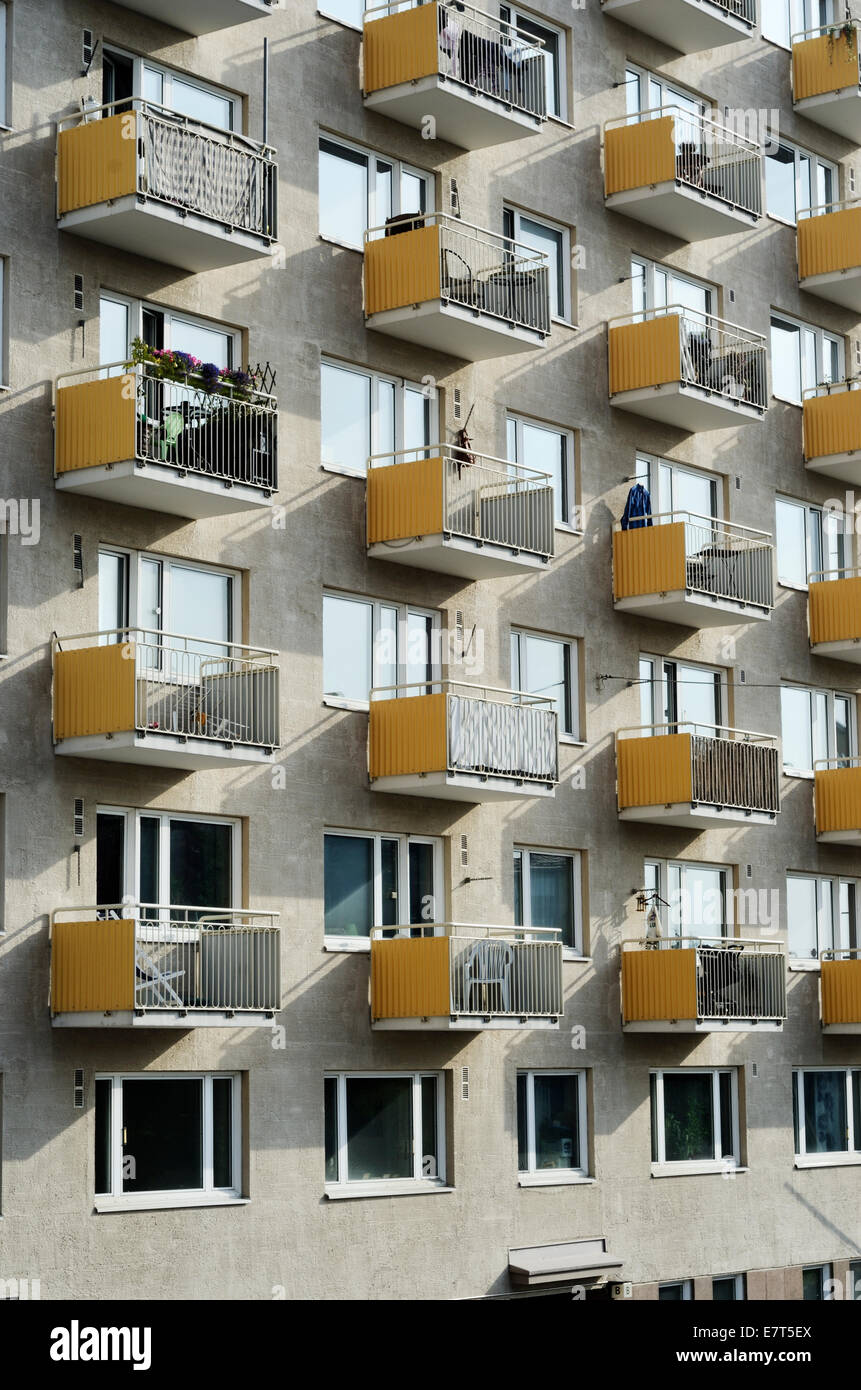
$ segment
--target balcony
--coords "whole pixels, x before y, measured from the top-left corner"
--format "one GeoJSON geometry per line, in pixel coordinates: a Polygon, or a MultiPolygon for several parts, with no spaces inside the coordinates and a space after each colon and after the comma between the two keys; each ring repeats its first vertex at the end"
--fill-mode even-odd
{"type": "Polygon", "coordinates": [[[678,305],[613,321],[608,327],[610,401],[614,406],[692,432],[728,428],[763,419],[767,403],[765,338],[708,315],[699,314],[678,305]]]}
{"type": "Polygon", "coordinates": [[[805,394],[803,401],[803,444],[806,469],[855,485],[861,484],[861,381],[851,380],[810,388],[805,394]]]}
{"type": "Polygon", "coordinates": [[[221,384],[217,391],[206,388],[202,378],[190,375],[178,381],[160,378],[152,364],[143,363],[126,372],[123,364],[59,377],[55,394],[55,477],[57,490],[197,520],[270,506],[277,483],[276,446],[277,408],[274,396],[221,384]],[[117,369],[121,375],[105,376],[106,371],[117,369]]]}
{"type": "Polygon", "coordinates": [[[59,122],[57,149],[57,209],[59,229],[194,273],[247,262],[270,255],[276,235],[277,168],[272,149],[239,134],[211,127],[153,103],[136,100],[118,111],[111,104],[59,122]]]}
{"type": "Polygon", "coordinates": [[[558,716],[550,698],[447,681],[371,690],[369,725],[369,772],[372,791],[478,803],[524,797],[552,797],[558,777],[558,716]]]}
{"type": "Polygon", "coordinates": [[[856,146],[861,144],[861,73],[859,69],[858,31],[855,22],[823,26],[792,35],[792,71],[793,103],[795,112],[844,137],[856,146]]]}
{"type": "Polygon", "coordinates": [[[724,236],[757,226],[762,212],[763,156],[759,145],[705,118],[668,106],[606,123],[604,139],[605,207],[689,242],[724,236]]]}
{"type": "Polygon", "coordinates": [[[614,606],[616,610],[696,628],[715,627],[769,618],[773,603],[773,548],[770,534],[687,512],[673,512],[650,517],[647,523],[624,531],[617,525],[613,535],[614,606]]]}
{"type": "Polygon", "coordinates": [[[279,744],[279,676],[275,652],[130,627],[119,632],[103,632],[53,640],[53,738],[57,755],[166,767],[190,771],[228,765],[270,763],[279,744]]]}
{"type": "Polygon", "coordinates": [[[797,227],[797,252],[799,285],[803,289],[861,315],[861,202],[853,201],[841,204],[831,204],[799,213],[797,227]]]}
{"type": "Polygon", "coordinates": [[[778,750],[773,736],[685,722],[671,725],[620,730],[616,737],[618,815],[621,820],[705,829],[723,825],[773,825],[779,810],[779,781],[778,750]]]}
{"type": "Polygon", "coordinates": [[[725,46],[755,36],[757,15],[755,0],[602,0],[602,10],[611,17],[655,38],[679,52],[688,53],[725,46]]]}
{"type": "Polygon", "coordinates": [[[635,1033],[684,1033],[758,1031],[781,1031],[786,1014],[786,955],[782,942],[724,938],[681,937],[654,943],[630,940],[623,942],[621,955],[622,1031],[635,1033]]]}
{"type": "Polygon", "coordinates": [[[846,569],[826,572],[819,572],[810,576],[808,588],[808,617],[811,651],[815,654],[861,665],[861,569],[846,569]]]}
{"type": "Polygon", "coordinates": [[[114,1028],[268,1027],[281,1006],[280,969],[280,932],[277,913],[123,904],[114,907],[66,908],[51,915],[51,1016],[53,1027],[114,1028]]]}
{"type": "Polygon", "coordinates": [[[146,15],[150,18],[195,36],[200,36],[235,26],[271,13],[273,0],[202,0],[164,0],[114,0],[121,6],[146,15]]]}
{"type": "Polygon", "coordinates": [[[364,106],[424,132],[432,119],[435,137],[472,151],[525,137],[540,130],[546,118],[545,60],[541,41],[470,5],[421,4],[412,0],[393,14],[391,4],[377,5],[366,11],[364,21],[363,62],[364,106]]]}
{"type": "Polygon", "coordinates": [[[854,948],[822,952],[820,967],[820,997],[821,1025],[823,1033],[846,1034],[861,1034],[861,950],[854,948]]]}
{"type": "Polygon", "coordinates": [[[367,489],[367,539],[369,557],[476,580],[546,569],[554,552],[554,492],[551,476],[483,455],[468,453],[446,444],[427,449],[371,458],[368,462],[367,489]]]}
{"type": "Polygon", "coordinates": [[[557,1030],[564,1006],[562,984],[562,948],[556,929],[530,929],[527,936],[522,929],[457,925],[440,925],[412,929],[417,935],[394,935],[391,930],[375,927],[371,933],[371,1027],[375,1031],[479,1031],[492,1028],[557,1030]]]}
{"type": "Polygon", "coordinates": [[[549,262],[547,256],[500,235],[477,228],[442,213],[398,218],[366,233],[364,268],[365,326],[468,361],[485,360],[542,347],[550,332],[549,262]]]}
{"type": "Polygon", "coordinates": [[[861,758],[853,757],[821,760],[814,767],[815,824],[817,841],[858,847],[861,843],[861,758]]]}

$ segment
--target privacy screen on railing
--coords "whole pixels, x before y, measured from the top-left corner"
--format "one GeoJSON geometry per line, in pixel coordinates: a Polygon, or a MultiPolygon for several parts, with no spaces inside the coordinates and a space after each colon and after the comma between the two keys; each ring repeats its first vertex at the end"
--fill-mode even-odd
{"type": "Polygon", "coordinates": [[[545,782],[555,782],[558,777],[557,754],[557,715],[554,711],[541,707],[477,699],[448,694],[448,756],[450,769],[454,771],[488,773],[545,782]]]}
{"type": "Polygon", "coordinates": [[[753,811],[776,812],[779,808],[778,771],[778,752],[775,745],[709,737],[693,734],[691,738],[691,800],[708,805],[730,806],[753,811]]]}
{"type": "Polygon", "coordinates": [[[273,165],[259,153],[210,136],[186,125],[174,123],[150,112],[143,112],[140,120],[143,160],[141,192],[173,206],[180,206],[233,228],[266,236],[273,236],[273,165]]]}

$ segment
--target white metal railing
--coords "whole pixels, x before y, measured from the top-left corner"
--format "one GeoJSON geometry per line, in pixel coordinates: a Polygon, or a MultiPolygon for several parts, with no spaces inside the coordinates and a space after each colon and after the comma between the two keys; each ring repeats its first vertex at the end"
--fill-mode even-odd
{"type": "Polygon", "coordinates": [[[730,207],[760,217],[762,210],[763,152],[758,143],[705,116],[692,113],[677,105],[670,104],[612,119],[604,124],[606,130],[668,117],[672,117],[675,154],[675,178],[678,182],[725,203],[730,207]]]}
{"type": "MultiPolygon", "coordinates": [[[[770,533],[683,510],[644,515],[631,520],[655,525],[681,523],[684,527],[686,572],[686,589],[713,597],[736,601],[770,610],[773,606],[773,545],[770,533]]],[[[615,529],[620,530],[622,525],[618,522],[615,529]]]]}
{"type": "MultiPolygon", "coordinates": [[[[279,912],[131,903],[61,909],[51,914],[52,927],[56,920],[132,920],[134,924],[134,1006],[136,1011],[249,1011],[273,1013],[281,1008],[279,912]]],[[[75,968],[83,972],[88,962],[78,958],[75,968]]],[[[90,963],[94,971],[101,967],[95,959],[90,963]]]]}
{"type": "Polygon", "coordinates": [[[857,51],[858,45],[858,23],[853,17],[847,19],[823,24],[792,33],[790,39],[791,46],[810,39],[829,35],[836,40],[841,33],[847,33],[850,28],[853,32],[857,51]]]}
{"type": "Polygon", "coordinates": [[[808,574],[808,584],[815,582],[832,582],[843,579],[861,576],[861,567],[847,566],[831,570],[813,571],[808,574]]]}
{"type": "Polygon", "coordinates": [[[861,958],[861,947],[841,947],[822,949],[819,953],[819,957],[820,961],[825,960],[849,960],[861,958]]]}
{"type": "Polygon", "coordinates": [[[803,400],[818,397],[836,395],[861,389],[861,377],[852,377],[837,381],[823,381],[803,390],[803,400]]]}
{"type": "Polygon", "coordinates": [[[58,122],[58,133],[104,117],[136,112],[137,124],[136,193],[141,197],[208,218],[229,229],[254,234],[272,242],[277,235],[277,168],[274,149],[239,133],[210,125],[148,100],[128,98],[81,111],[58,122]]]}
{"type": "Polygon", "coordinates": [[[271,751],[279,746],[279,675],[276,651],[136,627],[129,627],[52,639],[54,652],[76,650],[95,644],[126,646],[128,659],[135,661],[135,728],[145,734],[166,734],[189,739],[261,747],[271,751]]]}
{"type": "Polygon", "coordinates": [[[619,729],[615,738],[642,737],[690,732],[691,761],[691,803],[773,814],[779,812],[779,773],[777,740],[774,736],[687,720],[619,729]]]}
{"type": "Polygon", "coordinates": [[[680,360],[680,378],[683,384],[699,388],[709,394],[752,405],[764,412],[767,404],[766,375],[766,344],[764,336],[713,316],[678,304],[649,309],[610,320],[610,327],[622,324],[639,323],[661,317],[676,317],[678,321],[680,360]]]}
{"type": "Polygon", "coordinates": [[[652,950],[695,949],[696,955],[697,1018],[706,1020],[780,1020],[786,1018],[786,952],[783,942],[732,937],[675,936],[649,940],[627,940],[622,943],[622,949],[652,950]]]}
{"type": "Polygon", "coordinates": [[[861,766],[861,755],[844,755],[814,760],[814,770],[841,769],[861,766]]]}
{"type": "Polygon", "coordinates": [[[135,400],[135,459],[142,464],[152,463],[225,482],[259,488],[268,493],[277,489],[277,404],[275,396],[220,381],[216,389],[207,389],[202,377],[191,374],[178,381],[160,377],[154,364],[145,363],[130,367],[122,361],[63,374],[56,379],[56,391],[107,375],[122,375],[135,400]]]}
{"type": "MultiPolygon", "coordinates": [[[[506,106],[532,116],[539,122],[546,117],[546,78],[543,40],[473,5],[440,1],[438,8],[438,74],[448,82],[458,83],[481,95],[499,100],[506,106]]],[[[365,24],[417,6],[423,0],[392,0],[365,10],[365,24]]]]}
{"type": "Polygon", "coordinates": [[[436,444],[396,453],[370,456],[367,469],[372,470],[422,458],[441,458],[443,490],[443,529],[446,534],[502,546],[548,559],[553,556],[555,544],[554,482],[549,474],[447,444],[436,444]]]}
{"type": "Polygon", "coordinates": [[[853,198],[840,201],[836,200],[806,208],[799,209],[797,213],[797,220],[801,221],[855,208],[861,208],[861,198],[853,198]]]}
{"type": "Polygon", "coordinates": [[[370,229],[366,234],[366,241],[431,226],[439,228],[439,280],[441,301],[499,318],[509,324],[548,334],[550,330],[550,273],[548,256],[510,238],[474,226],[444,213],[417,213],[391,218],[384,226],[370,229]]]}
{"type": "MultiPolygon", "coordinates": [[[[721,11],[729,17],[741,20],[750,28],[756,25],[756,0],[692,0],[685,0],[685,4],[692,3],[692,8],[701,9],[707,12],[712,9],[721,11]]],[[[602,8],[609,0],[601,0],[602,8]]]]}

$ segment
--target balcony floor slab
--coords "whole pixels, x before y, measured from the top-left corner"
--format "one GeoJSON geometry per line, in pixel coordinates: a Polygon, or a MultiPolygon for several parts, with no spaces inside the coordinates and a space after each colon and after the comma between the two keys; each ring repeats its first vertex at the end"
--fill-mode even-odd
{"type": "Polygon", "coordinates": [[[770,620],[770,610],[737,601],[684,591],[675,591],[666,593],[642,595],[614,600],[614,608],[618,611],[698,629],[736,625],[753,621],[770,620]]]}
{"type": "Polygon", "coordinates": [[[616,407],[685,430],[689,433],[728,428],[762,420],[766,409],[678,382],[664,384],[611,394],[610,403],[616,407]]]}
{"type": "Polygon", "coordinates": [[[496,316],[434,299],[416,306],[395,308],[367,316],[365,320],[366,327],[466,361],[481,361],[538,349],[544,345],[549,335],[539,331],[516,326],[496,316]]]}
{"type": "Polygon", "coordinates": [[[275,751],[242,745],[219,744],[214,740],[187,738],[153,731],[143,734],[137,730],[106,735],[93,735],[63,739],[54,746],[56,755],[122,763],[131,763],[172,768],[189,772],[235,764],[272,764],[275,751]]]}
{"type": "Polygon", "coordinates": [[[756,214],[746,212],[709,193],[675,181],[667,181],[658,184],[620,191],[605,198],[605,206],[609,210],[657,228],[685,242],[693,242],[736,234],[745,229],[756,228],[760,220],[756,214]]]}
{"type": "Polygon", "coordinates": [[[550,562],[547,558],[488,542],[479,542],[467,538],[439,534],[412,539],[373,543],[368,546],[368,557],[475,581],[489,578],[511,576],[527,571],[547,571],[550,562]]]}
{"type": "Polygon", "coordinates": [[[415,1032],[432,1032],[441,1031],[474,1032],[493,1030],[541,1031],[559,1031],[559,1018],[539,1017],[492,1017],[460,1016],[452,1017],[442,1017],[382,1019],[371,1022],[372,1031],[415,1032]]]}
{"type": "Polygon", "coordinates": [[[617,814],[622,821],[659,824],[687,828],[712,829],[721,825],[758,826],[775,825],[777,812],[745,811],[738,808],[726,808],[696,803],[679,803],[668,805],[640,806],[620,809],[617,814]]]}
{"type": "Polygon", "coordinates": [[[183,215],[175,208],[131,194],[109,203],[104,203],[67,212],[58,218],[58,230],[75,234],[151,260],[159,261],[194,273],[241,264],[272,255],[272,245],[267,238],[225,228],[223,224],[191,212],[183,215]]]}
{"type": "Polygon", "coordinates": [[[861,316],[861,266],[807,277],[798,281],[800,289],[854,312],[856,316],[861,316]]]}
{"type": "Polygon", "coordinates": [[[145,14],[149,18],[196,36],[200,36],[268,15],[272,8],[262,0],[203,0],[145,0],[116,0],[120,6],[145,14]]]}
{"type": "Polygon", "coordinates": [[[555,784],[519,780],[503,777],[483,778],[478,774],[437,772],[423,775],[417,774],[379,777],[371,782],[371,791],[464,802],[474,804],[523,798],[554,797],[555,784]]]}
{"type": "Polygon", "coordinates": [[[691,1020],[655,1020],[628,1022],[623,1022],[622,1031],[626,1033],[659,1034],[681,1033],[686,1034],[754,1032],[759,1033],[779,1033],[783,1031],[783,1020],[767,1019],[707,1019],[691,1020]]]}
{"type": "Polygon", "coordinates": [[[857,1022],[848,1022],[832,1024],[821,1023],[821,1032],[824,1034],[855,1036],[861,1035],[861,1021],[857,1022]]]}
{"type": "Polygon", "coordinates": [[[175,1030],[186,1030],[202,1028],[272,1028],[275,1011],[219,1011],[190,1008],[186,1010],[131,1011],[127,1010],[112,1012],[65,1012],[54,1015],[51,1021],[54,1028],[170,1029],[175,1030]]]}
{"type": "Polygon", "coordinates": [[[823,844],[830,844],[845,845],[857,848],[861,846],[861,827],[855,829],[851,828],[817,833],[816,838],[817,842],[823,844]]]}
{"type": "Polygon", "coordinates": [[[812,654],[853,664],[861,664],[861,638],[855,638],[830,642],[812,643],[810,649],[812,654]]]}
{"type": "Polygon", "coordinates": [[[56,489],[71,495],[80,495],[128,506],[155,511],[190,519],[201,519],[272,507],[272,493],[237,482],[229,486],[209,475],[187,472],[155,463],[126,460],[115,464],[72,470],[56,477],[56,489]]]}
{"type": "Polygon", "coordinates": [[[468,150],[483,149],[523,138],[539,132],[544,121],[508,105],[502,100],[482,94],[469,87],[440,75],[432,75],[383,89],[364,96],[365,108],[421,131],[430,116],[435,122],[436,138],[468,150]]]}
{"type": "Polygon", "coordinates": [[[689,53],[719,47],[753,37],[756,27],[710,4],[689,0],[607,0],[602,6],[603,12],[611,17],[659,40],[678,52],[689,53]]]}
{"type": "Polygon", "coordinates": [[[842,136],[856,146],[861,145],[861,87],[851,87],[835,92],[830,92],[808,97],[793,103],[793,108],[796,113],[842,136]]]}
{"type": "Polygon", "coordinates": [[[805,471],[820,474],[840,482],[844,482],[861,487],[861,447],[859,450],[844,453],[824,455],[805,460],[805,471]]]}

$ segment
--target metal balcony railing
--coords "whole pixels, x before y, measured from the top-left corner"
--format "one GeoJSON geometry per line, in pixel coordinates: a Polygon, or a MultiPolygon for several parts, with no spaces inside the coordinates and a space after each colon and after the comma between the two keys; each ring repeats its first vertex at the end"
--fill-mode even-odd
{"type": "Polygon", "coordinates": [[[819,952],[819,957],[820,961],[834,961],[857,960],[861,959],[861,947],[841,947],[824,949],[819,952]]]}
{"type": "MultiPolygon", "coordinates": [[[[674,177],[678,183],[721,201],[732,209],[738,209],[758,217],[762,211],[762,182],[763,154],[758,143],[703,115],[697,115],[670,103],[606,122],[605,131],[671,117],[673,123],[674,177]]],[[[643,183],[653,182],[648,170],[644,169],[643,183]]]]}
{"type": "Polygon", "coordinates": [[[681,383],[733,402],[744,402],[764,411],[767,403],[766,342],[763,336],[716,317],[677,304],[645,310],[610,321],[610,326],[651,322],[664,317],[675,317],[678,324],[679,370],[681,383]]]}
{"type": "Polygon", "coordinates": [[[631,519],[642,522],[642,526],[682,524],[684,528],[685,570],[685,586],[689,591],[769,609],[773,608],[773,546],[770,533],[687,511],[672,511],[631,519]]]}
{"type": "Polygon", "coordinates": [[[690,802],[751,812],[777,813],[779,809],[779,770],[777,740],[774,736],[687,720],[622,729],[617,732],[617,739],[656,737],[655,758],[660,758],[660,736],[683,734],[690,735],[690,802]]]}
{"type": "MultiPolygon", "coordinates": [[[[483,96],[496,99],[509,107],[540,119],[546,117],[546,78],[543,40],[470,4],[456,4],[441,0],[437,7],[438,51],[438,74],[448,82],[457,84],[483,96]]],[[[391,0],[367,9],[364,16],[364,25],[419,6],[423,0],[391,0]]]]}
{"type": "Polygon", "coordinates": [[[754,27],[756,23],[756,0],[708,0],[709,4],[714,8],[722,11],[730,17],[741,20],[754,27]]]}
{"type": "Polygon", "coordinates": [[[136,176],[134,192],[143,200],[152,200],[181,211],[194,213],[235,230],[274,240],[277,233],[277,171],[274,148],[235,132],[215,127],[148,100],[131,98],[87,109],[58,123],[59,133],[114,115],[135,117],[128,136],[137,139],[136,176]]]}
{"type": "Polygon", "coordinates": [[[815,571],[808,573],[808,584],[814,583],[833,582],[861,576],[861,567],[847,566],[829,570],[815,571]]]}
{"type": "Polygon", "coordinates": [[[786,1018],[786,952],[782,942],[729,937],[712,938],[693,936],[680,936],[657,941],[631,940],[623,942],[623,951],[666,951],[692,949],[696,952],[696,1017],[704,1021],[780,1020],[786,1018]]]}

